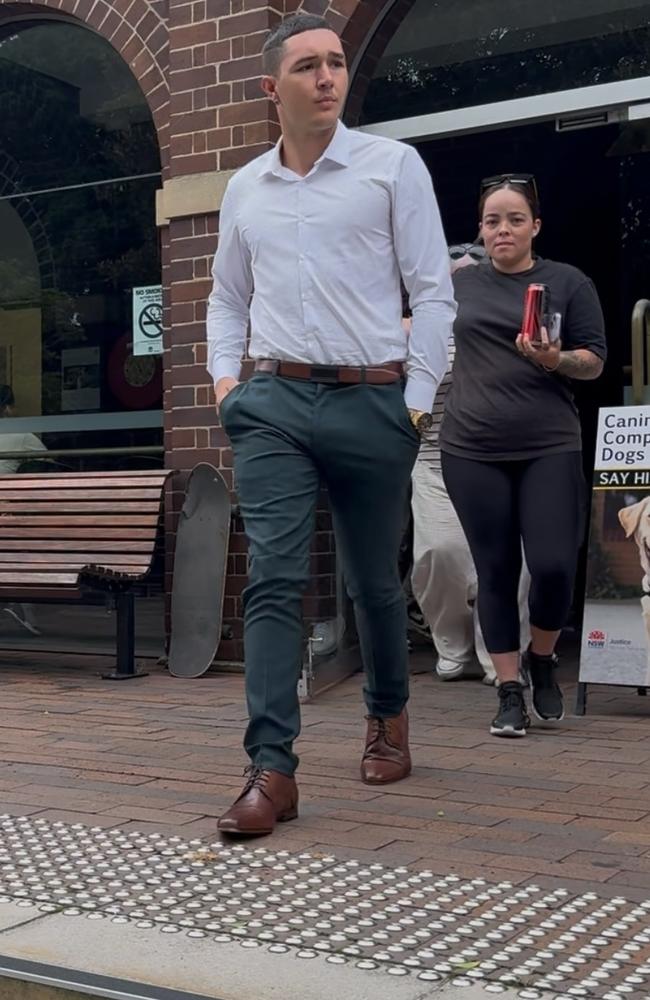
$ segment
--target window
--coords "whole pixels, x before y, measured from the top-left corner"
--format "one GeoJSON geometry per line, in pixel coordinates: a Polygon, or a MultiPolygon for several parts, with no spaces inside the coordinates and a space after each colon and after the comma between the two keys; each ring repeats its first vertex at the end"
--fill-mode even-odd
{"type": "MultiPolygon", "coordinates": [[[[161,269],[155,215],[155,192],[160,186],[160,161],[156,132],[146,100],[125,62],[105,39],[74,22],[28,18],[0,26],[0,386],[11,389],[16,404],[0,418],[0,473],[140,468],[162,464],[162,397],[160,297],[161,269]],[[141,306],[144,353],[133,353],[134,300],[141,306]]],[[[94,609],[49,605],[34,610],[26,606],[0,610],[0,643],[72,651],[114,651],[114,618],[100,599],[94,609]]],[[[162,551],[138,596],[138,654],[161,654],[163,645],[162,551]]]]}
{"type": "MultiPolygon", "coordinates": [[[[160,185],[160,161],[155,129],[146,100],[125,62],[105,39],[74,23],[30,19],[3,26],[0,36],[0,384],[11,385],[15,399],[14,419],[3,421],[3,429],[38,433],[50,451],[161,445],[162,365],[158,354],[132,355],[133,288],[155,288],[160,285],[160,261],[155,216],[155,191],[160,185]]],[[[78,469],[79,461],[72,454],[59,464],[78,469]]],[[[95,467],[121,467],[112,460],[95,462],[95,467]]]]}
{"type": "Polygon", "coordinates": [[[489,3],[481,0],[418,0],[405,18],[375,69],[363,107],[361,125],[622,80],[650,74],[650,24],[648,3],[637,0],[505,0],[489,3]]]}

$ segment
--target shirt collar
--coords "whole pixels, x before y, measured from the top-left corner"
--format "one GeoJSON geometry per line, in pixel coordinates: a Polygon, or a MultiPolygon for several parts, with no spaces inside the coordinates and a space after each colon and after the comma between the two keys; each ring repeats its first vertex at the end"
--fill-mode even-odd
{"type": "Polygon", "coordinates": [[[339,121],[333,137],[330,143],[317,163],[325,159],[330,160],[344,167],[349,165],[350,161],[350,147],[351,143],[349,130],[339,121]]]}
{"type": "MultiPolygon", "coordinates": [[[[350,162],[350,133],[340,120],[330,143],[321,156],[314,165],[314,169],[326,159],[344,167],[348,166],[350,162]]],[[[267,159],[262,169],[260,177],[270,174],[281,177],[286,177],[288,172],[281,159],[282,136],[273,148],[267,155],[267,159]]]]}

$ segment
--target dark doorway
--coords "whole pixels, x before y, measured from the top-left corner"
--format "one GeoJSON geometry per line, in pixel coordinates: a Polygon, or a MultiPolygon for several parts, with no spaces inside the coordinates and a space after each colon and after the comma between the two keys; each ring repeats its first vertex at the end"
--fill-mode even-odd
{"type": "Polygon", "coordinates": [[[543,227],[536,245],[540,255],[575,265],[592,278],[598,290],[606,317],[609,357],[604,377],[595,384],[576,385],[585,438],[586,461],[591,457],[597,406],[622,404],[631,361],[630,322],[635,301],[650,296],[650,187],[646,181],[650,173],[650,124],[646,122],[617,124],[559,132],[553,121],[429,141],[417,145],[432,173],[449,243],[470,241],[477,235],[477,206],[480,178],[507,171],[534,172],[541,195],[543,227]]]}

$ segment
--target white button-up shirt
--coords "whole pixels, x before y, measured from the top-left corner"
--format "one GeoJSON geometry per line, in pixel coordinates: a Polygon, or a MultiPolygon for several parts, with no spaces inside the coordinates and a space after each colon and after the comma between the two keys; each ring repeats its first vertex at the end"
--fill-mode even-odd
{"type": "Polygon", "coordinates": [[[208,303],[208,369],[215,382],[224,376],[239,378],[249,319],[251,329],[249,356],[324,365],[370,366],[392,361],[407,362],[406,404],[414,409],[430,411],[437,386],[447,368],[447,345],[456,313],[445,238],[430,175],[413,147],[385,138],[348,130],[340,122],[329,146],[304,178],[282,165],[279,145],[242,168],[228,184],[220,215],[220,237],[213,268],[214,285],[208,303]],[[413,315],[410,337],[403,331],[400,275],[407,290],[413,315]]]}

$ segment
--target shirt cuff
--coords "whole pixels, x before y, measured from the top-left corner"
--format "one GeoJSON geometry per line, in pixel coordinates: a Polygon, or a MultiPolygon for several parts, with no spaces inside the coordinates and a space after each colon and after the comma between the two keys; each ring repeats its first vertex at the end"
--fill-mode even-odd
{"type": "Polygon", "coordinates": [[[228,377],[239,381],[241,372],[241,362],[226,358],[223,358],[211,364],[210,373],[215,384],[222,378],[228,377]]]}
{"type": "Polygon", "coordinates": [[[419,373],[417,376],[410,376],[407,380],[404,395],[405,403],[408,408],[426,412],[431,412],[437,387],[435,380],[419,373]]]}

